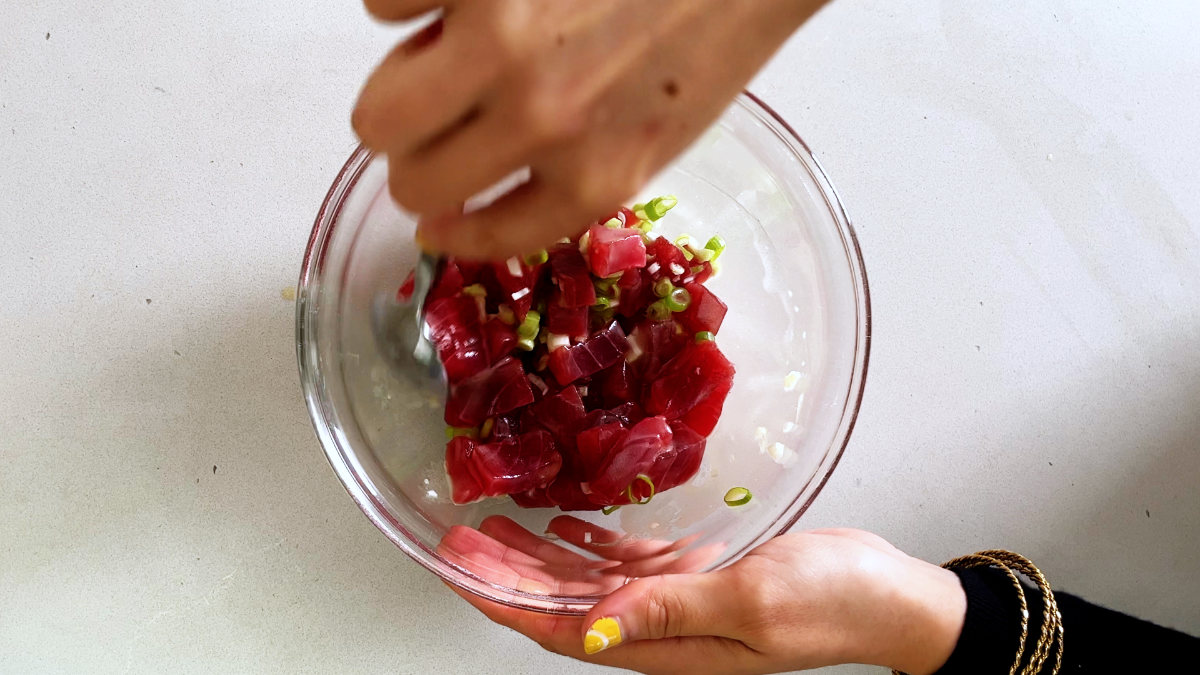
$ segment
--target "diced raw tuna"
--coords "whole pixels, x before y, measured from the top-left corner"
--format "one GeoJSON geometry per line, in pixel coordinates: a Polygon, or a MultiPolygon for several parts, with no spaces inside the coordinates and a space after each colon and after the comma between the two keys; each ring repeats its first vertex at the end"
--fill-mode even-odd
{"type": "Polygon", "coordinates": [[[616,448],[621,448],[629,432],[628,428],[620,422],[611,422],[579,432],[577,438],[577,456],[584,479],[593,480],[598,476],[599,470],[611,452],[616,448]]]}
{"type": "Polygon", "coordinates": [[[588,255],[588,264],[593,274],[599,277],[608,277],[626,270],[646,266],[646,248],[639,230],[631,228],[609,228],[602,225],[596,225],[589,228],[588,255]]]}
{"type": "Polygon", "coordinates": [[[576,244],[559,244],[549,250],[549,261],[551,269],[551,277],[561,294],[560,303],[566,307],[589,307],[595,304],[596,298],[593,282],[585,260],[576,244]]]}
{"type": "Polygon", "coordinates": [[[425,319],[430,331],[430,335],[445,368],[448,380],[452,382],[467,378],[488,366],[487,348],[481,332],[479,308],[475,299],[461,294],[434,300],[427,306],[425,319]]]}
{"type": "Polygon", "coordinates": [[[646,319],[635,327],[629,337],[630,346],[629,361],[632,373],[643,382],[649,382],[658,376],[663,366],[677,355],[692,339],[690,335],[684,332],[681,326],[673,320],[657,321],[646,319]]]}
{"type": "Polygon", "coordinates": [[[445,465],[452,489],[452,501],[457,504],[466,504],[480,499],[483,495],[482,489],[478,483],[470,466],[473,459],[476,443],[473,439],[463,436],[459,436],[452,439],[447,443],[445,465]]]}
{"type": "Polygon", "coordinates": [[[549,355],[549,367],[559,384],[564,385],[570,384],[582,377],[587,377],[615,364],[623,359],[629,345],[619,325],[614,322],[608,328],[593,335],[584,342],[552,351],[549,355]]]}
{"type": "Polygon", "coordinates": [[[652,274],[655,279],[666,278],[671,278],[675,280],[682,278],[689,268],[689,263],[682,250],[665,237],[658,237],[649,245],[648,254],[657,266],[652,274]]]}
{"type": "Polygon", "coordinates": [[[527,408],[530,419],[550,432],[558,443],[568,446],[574,446],[575,438],[586,412],[584,405],[575,386],[567,386],[555,394],[549,395],[527,408]]]}
{"type": "Polygon", "coordinates": [[[688,307],[683,311],[677,314],[678,321],[692,334],[699,332],[706,331],[717,334],[727,313],[727,305],[718,298],[716,294],[700,283],[694,282],[683,285],[691,297],[688,307]]]}
{"type": "Polygon", "coordinates": [[[534,300],[534,291],[537,287],[540,274],[546,264],[530,266],[516,258],[490,264],[491,271],[504,296],[503,301],[512,308],[516,316],[517,321],[523,321],[528,311],[532,307],[534,300]]]}
{"type": "Polygon", "coordinates": [[[579,338],[586,337],[588,330],[589,306],[573,307],[563,306],[560,294],[555,294],[547,306],[547,313],[545,328],[548,332],[579,338]]]}
{"type": "Polygon", "coordinates": [[[486,418],[511,411],[534,401],[533,393],[520,362],[511,357],[506,357],[494,365],[481,370],[475,374],[457,382],[451,380],[446,405],[445,420],[448,425],[459,427],[474,427],[482,423],[486,418]]]}
{"type": "Polygon", "coordinates": [[[483,332],[490,364],[494,364],[506,356],[510,355],[517,344],[518,338],[516,333],[512,326],[506,324],[497,318],[492,317],[483,324],[483,332]]]}
{"type": "Polygon", "coordinates": [[[673,422],[669,425],[672,427],[675,457],[663,475],[654,477],[656,489],[660,491],[669,489],[685,483],[695,475],[701,465],[706,444],[705,437],[682,422],[673,422]]]}
{"type": "Polygon", "coordinates": [[[653,278],[646,268],[626,270],[616,284],[619,291],[616,313],[621,316],[632,317],[642,312],[648,304],[656,299],[653,295],[653,278]]]}
{"type": "Polygon", "coordinates": [[[718,381],[710,393],[698,402],[679,419],[699,433],[706,437],[711,434],[719,420],[722,412],[724,402],[732,387],[732,379],[718,381]]]}
{"type": "Polygon", "coordinates": [[[581,482],[576,477],[564,477],[551,484],[547,490],[548,497],[562,510],[599,510],[603,506],[592,503],[587,494],[583,491],[581,482]]]}
{"type": "Polygon", "coordinates": [[[632,401],[628,401],[609,410],[609,413],[615,416],[624,424],[631,427],[646,417],[646,416],[640,405],[632,401]]]}
{"type": "Polygon", "coordinates": [[[660,455],[671,452],[673,448],[671,428],[663,417],[657,416],[644,419],[628,431],[619,451],[608,453],[593,480],[589,481],[590,499],[597,503],[614,504],[631,485],[637,476],[644,473],[660,455]]]}
{"type": "Polygon", "coordinates": [[[591,388],[597,390],[602,407],[611,408],[639,399],[640,385],[630,365],[623,359],[617,363],[603,370],[594,377],[593,384],[591,388]]]}
{"type": "Polygon", "coordinates": [[[491,441],[496,441],[508,439],[519,435],[519,427],[517,419],[517,414],[514,412],[504,415],[499,415],[492,418],[493,422],[491,432],[484,440],[491,441]]]}
{"type": "Polygon", "coordinates": [[[715,417],[711,414],[714,409],[717,417],[734,377],[734,366],[724,357],[713,340],[699,343],[690,343],[663,368],[659,376],[650,383],[643,405],[648,414],[661,414],[671,421],[683,418],[703,403],[705,407],[698,411],[696,415],[688,419],[688,424],[697,432],[707,436],[715,425],[715,417]]]}
{"type": "Polygon", "coordinates": [[[440,270],[427,296],[427,302],[458,295],[465,285],[463,277],[457,265],[452,261],[445,261],[441,266],[440,270]]]}
{"type": "MultiPolygon", "coordinates": [[[[452,426],[475,429],[473,434],[453,438],[446,446],[446,466],[456,504],[508,493],[519,506],[588,510],[640,501],[692,479],[701,464],[707,437],[716,425],[732,385],[734,369],[712,342],[693,343],[696,332],[718,332],[727,311],[723,302],[702,285],[713,269],[661,236],[646,244],[635,213],[623,208],[614,215],[623,227],[610,228],[598,223],[587,230],[587,244],[581,253],[578,239],[551,247],[546,262],[530,265],[518,257],[492,264],[445,259],[426,301],[428,328],[450,380],[444,419],[452,426]],[[649,321],[646,308],[655,301],[654,284],[664,278],[687,290],[691,298],[688,308],[665,321],[649,321]],[[531,351],[521,350],[513,320],[522,321],[534,305],[540,308],[543,339],[534,341],[531,351]],[[609,300],[597,307],[598,287],[609,300]],[[564,335],[577,344],[564,344],[564,335]]],[[[410,300],[415,285],[411,274],[396,294],[400,301],[410,300]]]]}
{"type": "Polygon", "coordinates": [[[499,442],[476,445],[471,459],[483,496],[498,496],[526,491],[547,486],[552,482],[562,465],[562,459],[549,432],[538,430],[524,433],[514,439],[499,442]]]}

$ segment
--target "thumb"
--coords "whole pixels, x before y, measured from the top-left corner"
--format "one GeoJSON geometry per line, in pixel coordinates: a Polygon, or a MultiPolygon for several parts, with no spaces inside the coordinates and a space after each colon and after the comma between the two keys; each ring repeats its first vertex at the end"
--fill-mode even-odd
{"type": "Polygon", "coordinates": [[[662,575],[634,580],[604,598],[589,612],[584,621],[585,632],[583,638],[585,653],[591,654],[620,645],[625,642],[687,636],[710,636],[735,637],[737,609],[735,594],[730,593],[728,584],[723,581],[722,571],[703,573],[662,575]]]}

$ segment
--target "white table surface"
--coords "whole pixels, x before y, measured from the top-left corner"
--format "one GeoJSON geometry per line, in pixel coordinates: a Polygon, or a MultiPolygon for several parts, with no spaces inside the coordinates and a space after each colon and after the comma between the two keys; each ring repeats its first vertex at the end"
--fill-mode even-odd
{"type": "MultiPolygon", "coordinates": [[[[384,539],[350,501],[323,458],[302,405],[294,358],[292,305],[280,295],[295,283],[306,238],[320,199],[355,142],[346,120],[360,80],[396,37],[395,29],[372,25],[352,0],[79,3],[44,0],[0,6],[0,672],[401,672],[594,673],[600,669],[564,660],[483,619],[384,539]]],[[[1024,0],[1016,3],[838,0],[797,35],[753,85],[812,145],[855,220],[867,262],[874,305],[874,342],[862,415],[843,461],[802,525],[855,525],[878,532],[913,553],[935,561],[987,547],[1008,547],[1033,557],[1056,585],[1142,616],[1200,634],[1200,49],[1200,3],[1024,0]]]]}

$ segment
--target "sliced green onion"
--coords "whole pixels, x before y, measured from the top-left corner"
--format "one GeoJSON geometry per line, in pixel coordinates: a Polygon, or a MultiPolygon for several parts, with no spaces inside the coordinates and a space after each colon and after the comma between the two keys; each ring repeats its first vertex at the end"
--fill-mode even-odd
{"type": "Polygon", "coordinates": [[[714,340],[715,337],[713,333],[709,331],[700,331],[695,334],[694,339],[695,343],[700,343],[714,340]]]}
{"type": "Polygon", "coordinates": [[[646,311],[648,317],[655,321],[663,321],[671,317],[671,311],[667,305],[665,300],[658,300],[648,306],[646,311]]]}
{"type": "Polygon", "coordinates": [[[744,505],[750,502],[752,498],[752,494],[747,488],[741,487],[734,487],[727,491],[724,497],[724,501],[727,506],[734,507],[744,505]]]}
{"type": "Polygon", "coordinates": [[[663,301],[671,312],[680,312],[685,310],[690,304],[691,299],[690,294],[685,288],[675,288],[663,301]]]}
{"type": "Polygon", "coordinates": [[[445,432],[447,440],[462,436],[472,438],[476,437],[476,429],[472,427],[461,427],[447,426],[445,432]]]}
{"type": "Polygon", "coordinates": [[[598,294],[610,295],[618,279],[606,278],[594,280],[593,285],[598,294]]]}
{"type": "Polygon", "coordinates": [[[593,306],[602,309],[606,309],[613,305],[613,302],[611,298],[603,296],[597,296],[596,301],[593,306]]]}
{"type": "Polygon", "coordinates": [[[726,241],[721,237],[716,235],[711,237],[705,245],[705,248],[713,252],[713,260],[719,257],[726,247],[726,241]]]}
{"type": "Polygon", "coordinates": [[[668,195],[652,199],[645,206],[644,210],[648,219],[652,221],[655,221],[661,218],[669,211],[676,206],[678,202],[676,197],[671,195],[668,195]]]}
{"type": "Polygon", "coordinates": [[[548,252],[544,249],[542,249],[533,253],[529,254],[525,257],[525,264],[531,267],[548,262],[548,252]]]}
{"type": "Polygon", "coordinates": [[[644,211],[646,207],[646,204],[641,202],[633,204],[630,210],[636,213],[638,211],[644,211]]]}
{"type": "Polygon", "coordinates": [[[529,338],[520,338],[518,341],[518,348],[524,351],[533,351],[535,345],[533,339],[529,338]]]}
{"type": "Polygon", "coordinates": [[[674,240],[675,245],[681,249],[689,246],[691,242],[691,236],[687,234],[683,234],[674,240]]]}
{"type": "Polygon", "coordinates": [[[619,509],[621,505],[613,505],[605,507],[600,511],[605,515],[609,515],[613,513],[619,509]]]}
{"type": "Polygon", "coordinates": [[[473,297],[486,297],[487,293],[486,288],[481,284],[473,284],[463,288],[462,292],[467,295],[473,297]]]}
{"type": "Polygon", "coordinates": [[[480,436],[484,438],[489,437],[494,427],[494,418],[488,417],[482,424],[480,430],[480,436]]]}
{"type": "Polygon", "coordinates": [[[534,310],[529,310],[526,317],[522,323],[517,329],[518,337],[532,341],[539,334],[541,314],[534,310]]]}
{"type": "Polygon", "coordinates": [[[655,282],[653,289],[655,296],[660,298],[664,298],[670,295],[675,289],[670,279],[664,277],[655,282]]]}
{"type": "Polygon", "coordinates": [[[609,219],[603,224],[605,228],[616,229],[624,228],[624,224],[618,217],[614,217],[609,219]]]}
{"type": "Polygon", "coordinates": [[[711,249],[706,247],[701,249],[692,248],[691,251],[693,254],[695,259],[701,262],[708,262],[716,258],[716,253],[711,249]]]}
{"type": "Polygon", "coordinates": [[[721,264],[718,260],[714,258],[710,263],[711,272],[711,276],[715,277],[721,272],[722,268],[721,264]]]}
{"type": "Polygon", "coordinates": [[[638,474],[630,485],[626,488],[626,495],[631,503],[642,504],[649,503],[655,494],[655,486],[652,480],[646,474],[638,474]],[[633,496],[633,488],[637,481],[641,481],[648,485],[650,494],[642,500],[636,502],[633,496]]]}
{"type": "Polygon", "coordinates": [[[507,325],[513,325],[515,322],[515,315],[512,309],[506,304],[500,304],[497,309],[497,316],[501,321],[503,323],[507,325]]]}

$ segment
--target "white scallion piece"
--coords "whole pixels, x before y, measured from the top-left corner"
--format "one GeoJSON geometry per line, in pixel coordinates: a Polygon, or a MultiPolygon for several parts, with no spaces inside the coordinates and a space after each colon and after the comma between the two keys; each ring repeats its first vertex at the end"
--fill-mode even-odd
{"type": "Polygon", "coordinates": [[[552,333],[548,333],[546,337],[546,342],[548,350],[552,352],[560,348],[570,346],[570,339],[567,335],[552,333]]]}
{"type": "Polygon", "coordinates": [[[517,257],[513,256],[506,261],[507,269],[510,275],[514,277],[522,277],[522,271],[521,262],[517,257]]]}
{"type": "Polygon", "coordinates": [[[784,391],[789,392],[794,391],[802,379],[803,378],[803,374],[797,371],[791,371],[784,377],[784,391]]]}
{"type": "Polygon", "coordinates": [[[776,442],[767,447],[767,453],[775,462],[781,465],[786,465],[791,463],[795,455],[794,451],[782,443],[776,442]]]}

